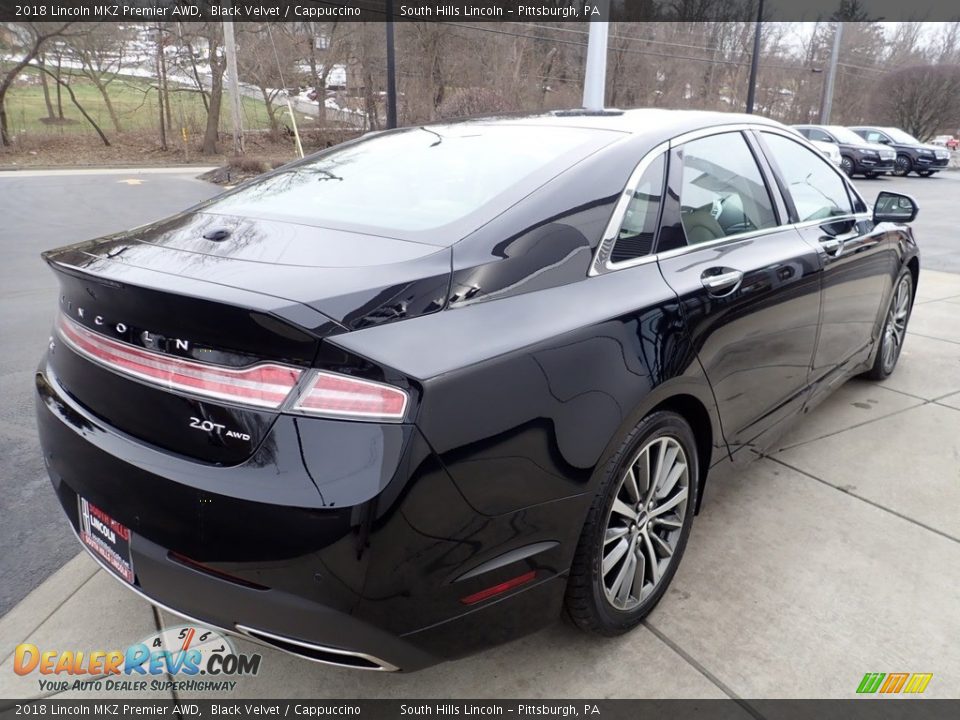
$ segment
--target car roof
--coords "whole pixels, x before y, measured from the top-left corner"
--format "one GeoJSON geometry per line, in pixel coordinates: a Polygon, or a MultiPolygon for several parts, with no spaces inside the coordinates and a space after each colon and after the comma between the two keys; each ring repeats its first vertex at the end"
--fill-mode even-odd
{"type": "Polygon", "coordinates": [[[625,110],[609,109],[601,111],[589,111],[581,109],[552,111],[540,114],[507,115],[466,119],[444,124],[489,125],[513,125],[580,128],[618,132],[635,136],[652,135],[662,135],[668,132],[673,136],[703,128],[741,124],[764,125],[775,127],[783,127],[780,123],[755,115],[711,111],[679,110],[651,108],[625,110]]]}

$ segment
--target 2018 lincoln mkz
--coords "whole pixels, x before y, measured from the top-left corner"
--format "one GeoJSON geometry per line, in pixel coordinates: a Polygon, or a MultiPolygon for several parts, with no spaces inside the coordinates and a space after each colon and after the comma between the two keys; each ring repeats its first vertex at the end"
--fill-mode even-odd
{"type": "Polygon", "coordinates": [[[164,221],[44,253],[61,284],[55,330],[35,378],[39,433],[53,487],[83,547],[132,590],[182,615],[320,661],[363,668],[410,671],[529,633],[566,612],[578,626],[606,635],[629,631],[659,602],[676,570],[709,480],[768,447],[786,426],[854,374],[885,378],[897,364],[918,278],[918,251],[908,225],[918,210],[910,197],[882,192],[871,210],[845,176],[793,130],[753,116],[675,111],[557,112],[411,128],[369,135],[292,163],[164,221]]]}

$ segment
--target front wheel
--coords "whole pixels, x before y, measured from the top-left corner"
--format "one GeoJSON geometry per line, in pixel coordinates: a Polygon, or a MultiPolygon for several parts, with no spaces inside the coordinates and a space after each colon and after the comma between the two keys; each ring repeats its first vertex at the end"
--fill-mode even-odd
{"type": "Polygon", "coordinates": [[[565,603],[570,618],[582,629],[609,636],[625,633],[637,625],[657,604],[671,581],[683,554],[690,530],[699,487],[699,472],[695,438],[689,424],[677,413],[662,411],[647,416],[633,430],[609,462],[584,526],[571,569],[565,603]]]}
{"type": "Polygon", "coordinates": [[[907,326],[912,309],[913,295],[913,277],[908,269],[904,269],[901,274],[895,287],[888,310],[876,357],[873,366],[865,375],[872,380],[883,380],[890,376],[896,367],[903,346],[907,326]]]}
{"type": "Polygon", "coordinates": [[[853,176],[855,167],[852,159],[844,155],[841,160],[840,167],[843,172],[849,177],[853,176]]]}
{"type": "Polygon", "coordinates": [[[908,175],[912,169],[912,162],[907,156],[899,155],[895,160],[894,175],[900,177],[908,175]]]}

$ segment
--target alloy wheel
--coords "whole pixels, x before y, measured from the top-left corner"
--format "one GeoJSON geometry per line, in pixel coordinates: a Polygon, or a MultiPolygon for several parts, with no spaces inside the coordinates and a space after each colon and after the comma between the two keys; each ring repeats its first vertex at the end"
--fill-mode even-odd
{"type": "Polygon", "coordinates": [[[675,438],[668,435],[652,439],[636,455],[623,474],[607,519],[601,555],[601,580],[607,601],[617,610],[632,611],[657,588],[673,559],[685,522],[690,483],[689,465],[682,444],[675,438]]]}
{"type": "Polygon", "coordinates": [[[891,373],[902,349],[911,302],[911,282],[908,275],[904,275],[897,286],[887,319],[881,348],[883,368],[885,373],[891,373]]]}
{"type": "Polygon", "coordinates": [[[841,165],[840,166],[842,170],[848,177],[852,177],[854,168],[853,161],[849,158],[844,156],[841,161],[841,165]]]}
{"type": "Polygon", "coordinates": [[[898,156],[895,162],[894,175],[899,176],[904,176],[908,175],[912,168],[910,160],[906,157],[902,156],[898,156]]]}

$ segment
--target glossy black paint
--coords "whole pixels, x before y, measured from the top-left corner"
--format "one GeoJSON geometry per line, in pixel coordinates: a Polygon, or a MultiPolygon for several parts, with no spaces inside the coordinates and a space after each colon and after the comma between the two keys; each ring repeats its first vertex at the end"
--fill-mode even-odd
{"type": "Polygon", "coordinates": [[[943,147],[917,142],[901,142],[887,132],[886,128],[867,126],[860,126],[849,128],[867,141],[886,145],[896,150],[898,156],[906,158],[912,171],[931,175],[947,167],[950,161],[950,154],[948,150],[945,154],[943,147]],[[938,152],[945,157],[937,157],[938,152]]]}
{"type": "Polygon", "coordinates": [[[635,424],[655,408],[669,407],[686,416],[697,436],[702,478],[764,448],[794,418],[871,360],[894,278],[905,264],[918,271],[917,249],[907,228],[870,222],[858,197],[857,218],[798,228],[784,184],[746,123],[780,127],[753,117],[645,110],[621,115],[517,118],[493,122],[594,127],[605,135],[596,152],[534,189],[449,246],[213,212],[210,204],[143,229],[46,253],[61,280],[63,311],[96,332],[165,352],[236,366],[263,358],[389,382],[409,391],[412,403],[403,424],[342,421],[257,410],[168,393],[91,365],[55,338],[36,375],[38,424],[47,467],[68,519],[76,527],[78,494],[131,528],[137,590],[163,604],[218,627],[248,626],[298,640],[372,656],[406,671],[462,655],[538,629],[556,618],[581,527],[606,462],[635,424]],[[657,256],[611,272],[591,273],[591,262],[633,167],[653,148],[688,132],[722,126],[745,133],[770,189],[781,227],[699,248],[684,248],[677,189],[683,147],[671,151],[657,256]],[[249,428],[250,443],[233,445],[183,428],[194,413],[249,428]],[[533,569],[534,582],[469,608],[460,599],[533,569]],[[712,295],[702,284],[703,275],[728,267],[745,273],[733,292],[712,295]],[[212,242],[202,236],[219,228],[230,235],[212,242]]]}
{"type": "Polygon", "coordinates": [[[818,126],[796,125],[795,128],[806,138],[836,144],[843,158],[849,159],[851,163],[851,174],[862,174],[869,177],[894,171],[894,159],[883,159],[878,156],[878,151],[882,150],[883,146],[864,141],[859,143],[840,141],[827,126],[818,126]]]}

